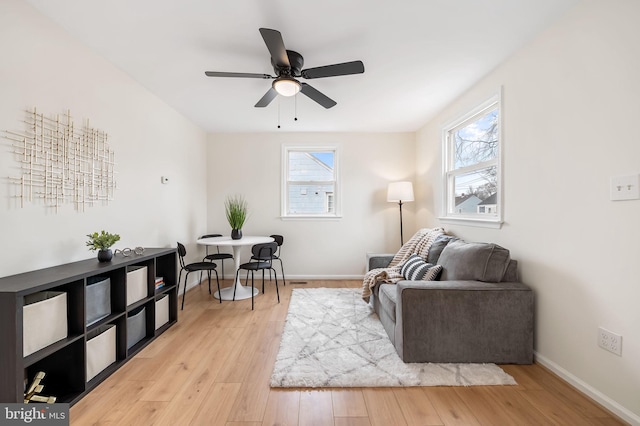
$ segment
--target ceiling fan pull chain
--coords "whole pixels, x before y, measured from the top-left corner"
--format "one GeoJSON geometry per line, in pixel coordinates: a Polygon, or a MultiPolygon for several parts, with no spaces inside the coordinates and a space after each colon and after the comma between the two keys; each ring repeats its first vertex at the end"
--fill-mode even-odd
{"type": "Polygon", "coordinates": [[[298,120],[297,115],[297,99],[298,95],[296,94],[294,97],[294,121],[296,121],[298,120]]]}
{"type": "Polygon", "coordinates": [[[280,97],[278,97],[278,123],[277,127],[279,130],[281,126],[280,125],[280,97]]]}

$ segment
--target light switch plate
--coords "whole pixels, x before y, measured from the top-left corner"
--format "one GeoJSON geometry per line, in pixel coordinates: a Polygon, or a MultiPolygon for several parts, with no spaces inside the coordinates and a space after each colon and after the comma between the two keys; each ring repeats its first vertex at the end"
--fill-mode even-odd
{"type": "Polygon", "coordinates": [[[611,178],[610,195],[611,200],[631,200],[640,199],[640,174],[636,174],[632,175],[618,176],[611,178]]]}

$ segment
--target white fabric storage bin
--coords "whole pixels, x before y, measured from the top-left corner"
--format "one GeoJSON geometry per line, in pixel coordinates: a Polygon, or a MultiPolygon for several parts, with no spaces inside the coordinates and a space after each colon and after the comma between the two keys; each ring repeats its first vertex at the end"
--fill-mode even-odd
{"type": "Polygon", "coordinates": [[[45,291],[31,294],[24,297],[23,316],[23,356],[29,355],[49,345],[67,337],[68,333],[67,316],[67,292],[45,291]]]}
{"type": "Polygon", "coordinates": [[[87,284],[85,294],[86,303],[85,307],[86,313],[86,324],[90,325],[106,317],[111,314],[111,291],[110,278],[106,277],[91,277],[87,279],[87,284]]]}
{"type": "Polygon", "coordinates": [[[91,331],[90,334],[92,337],[87,340],[86,345],[87,360],[86,365],[86,381],[88,382],[106,368],[116,361],[116,326],[112,324],[105,324],[91,331]]]}
{"type": "Polygon", "coordinates": [[[159,299],[155,303],[155,330],[157,330],[169,321],[169,299],[170,299],[169,295],[165,295],[159,299]]]}
{"type": "Polygon", "coordinates": [[[132,304],[147,297],[148,293],[147,274],[147,266],[133,266],[128,268],[126,280],[126,294],[127,292],[126,302],[127,306],[132,304]]]}
{"type": "Polygon", "coordinates": [[[137,313],[130,314],[127,318],[127,349],[129,349],[137,343],[146,337],[146,308],[142,307],[137,313]]]}

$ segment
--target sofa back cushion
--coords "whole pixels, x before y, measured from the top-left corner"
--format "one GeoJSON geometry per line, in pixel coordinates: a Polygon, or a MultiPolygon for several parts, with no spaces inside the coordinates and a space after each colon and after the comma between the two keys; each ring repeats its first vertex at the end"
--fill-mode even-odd
{"type": "Polygon", "coordinates": [[[518,263],[515,259],[511,259],[506,270],[504,275],[502,279],[503,282],[520,282],[519,279],[517,267],[518,263]]]}
{"type": "Polygon", "coordinates": [[[474,280],[486,282],[501,282],[504,275],[510,262],[510,254],[508,250],[498,245],[491,243],[484,243],[466,242],[462,240],[457,240],[449,243],[443,250],[439,258],[439,263],[443,268],[441,280],[474,280]]]}
{"type": "Polygon", "coordinates": [[[455,237],[450,235],[442,234],[437,237],[429,248],[428,255],[426,259],[427,263],[438,264],[439,257],[446,246],[452,241],[459,240],[455,237]]]}

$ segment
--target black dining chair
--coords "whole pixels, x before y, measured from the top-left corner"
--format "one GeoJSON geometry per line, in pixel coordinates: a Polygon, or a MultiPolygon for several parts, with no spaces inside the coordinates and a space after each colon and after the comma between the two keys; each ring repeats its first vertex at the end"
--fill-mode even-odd
{"type": "Polygon", "coordinates": [[[283,285],[286,286],[286,282],[284,272],[283,265],[281,257],[281,248],[283,244],[284,239],[282,235],[274,235],[276,234],[272,235],[271,236],[277,244],[278,248],[275,254],[274,255],[273,259],[279,261],[281,265],[281,270],[283,282],[283,285]]]}
{"type": "MultiPolygon", "coordinates": [[[[208,275],[209,290],[209,294],[211,294],[211,271],[215,271],[218,290],[218,295],[220,292],[220,286],[218,274],[216,269],[217,265],[215,263],[206,261],[186,264],[184,258],[186,255],[186,250],[184,245],[179,242],[177,242],[180,265],[181,267],[179,275],[178,286],[178,292],[182,272],[186,271],[183,294],[183,297],[181,310],[183,310],[186,293],[186,289],[189,273],[200,271],[207,271],[208,275]]],[[[220,303],[222,303],[222,299],[220,297],[220,303]]]]}
{"type": "MultiPolygon", "coordinates": [[[[255,271],[262,270],[262,291],[264,294],[264,271],[267,269],[274,272],[278,304],[280,302],[277,277],[276,272],[272,265],[273,256],[278,247],[276,242],[272,242],[268,243],[258,244],[252,246],[252,256],[250,261],[240,265],[235,278],[237,281],[240,270],[247,270],[247,282],[249,273],[251,271],[252,303],[252,311],[254,308],[254,275],[255,271]]],[[[235,300],[235,286],[233,299],[235,300]]]]}
{"type": "MultiPolygon", "coordinates": [[[[221,261],[221,270],[224,279],[224,260],[229,259],[233,259],[233,254],[229,253],[220,252],[219,246],[216,246],[216,250],[217,252],[209,254],[209,245],[206,245],[206,254],[202,261],[209,261],[213,262],[217,260],[221,261]]],[[[213,237],[221,237],[223,234],[207,234],[200,237],[200,239],[208,238],[213,237]]]]}
{"type": "MultiPolygon", "coordinates": [[[[275,253],[273,254],[272,259],[273,260],[277,260],[279,261],[281,265],[281,270],[283,283],[286,287],[286,282],[284,272],[282,260],[280,256],[281,254],[281,248],[284,239],[282,235],[280,235],[275,234],[269,236],[274,239],[274,241],[277,245],[277,249],[275,253]]],[[[269,273],[271,279],[271,270],[269,273]]],[[[254,256],[251,258],[255,260],[254,256]]],[[[274,271],[274,275],[275,273],[275,269],[273,269],[274,271]]]]}

